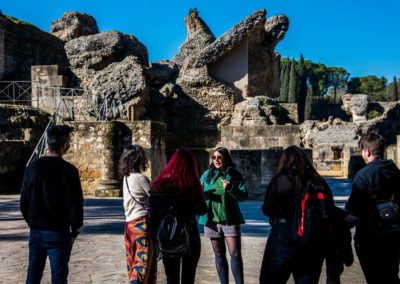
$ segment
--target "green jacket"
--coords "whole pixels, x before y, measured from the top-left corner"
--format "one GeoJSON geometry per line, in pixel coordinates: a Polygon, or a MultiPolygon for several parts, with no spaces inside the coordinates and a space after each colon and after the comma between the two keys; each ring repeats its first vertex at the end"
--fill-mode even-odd
{"type": "Polygon", "coordinates": [[[207,214],[200,216],[199,221],[200,224],[205,225],[208,223],[209,216],[213,214],[210,204],[213,190],[213,186],[218,177],[222,177],[230,182],[227,188],[225,193],[223,202],[225,206],[226,214],[226,221],[227,225],[232,225],[241,224],[245,223],[244,218],[240,210],[239,203],[237,202],[243,201],[247,199],[248,195],[247,189],[242,176],[237,170],[232,168],[228,168],[227,170],[223,172],[215,170],[208,183],[207,179],[210,169],[206,170],[201,176],[200,180],[203,185],[206,198],[206,202],[208,210],[207,214]]]}

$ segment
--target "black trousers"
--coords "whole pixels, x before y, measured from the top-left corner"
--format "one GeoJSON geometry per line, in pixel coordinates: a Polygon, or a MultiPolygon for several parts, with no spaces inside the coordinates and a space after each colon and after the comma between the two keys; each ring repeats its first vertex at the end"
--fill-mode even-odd
{"type": "Polygon", "coordinates": [[[355,241],[355,247],[358,258],[366,280],[368,284],[399,284],[400,282],[398,274],[399,273],[400,255],[400,237],[397,233],[396,235],[372,239],[368,236],[359,236],[355,241]]]}
{"type": "Polygon", "coordinates": [[[195,280],[195,275],[197,266],[200,256],[201,249],[201,245],[200,238],[197,231],[197,236],[191,234],[190,239],[190,254],[186,256],[180,257],[167,258],[163,258],[163,262],[167,279],[167,284],[180,284],[178,283],[187,284],[194,284],[195,280]]]}

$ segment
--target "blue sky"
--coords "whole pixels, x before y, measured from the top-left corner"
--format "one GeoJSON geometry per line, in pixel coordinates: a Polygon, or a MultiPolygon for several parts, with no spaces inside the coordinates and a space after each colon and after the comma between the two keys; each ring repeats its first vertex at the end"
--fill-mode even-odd
{"type": "Polygon", "coordinates": [[[267,17],[282,13],[290,17],[290,28],[285,38],[276,48],[283,55],[298,58],[301,52],[305,58],[331,66],[339,66],[348,70],[353,77],[371,75],[384,76],[391,82],[394,75],[400,78],[400,25],[398,19],[400,15],[400,0],[263,0],[156,0],[7,0],[0,0],[0,8],[4,13],[21,19],[31,23],[48,32],[52,21],[61,17],[62,13],[68,11],[78,11],[87,13],[95,17],[101,31],[113,29],[136,36],[148,49],[150,61],[173,58],[186,36],[184,17],[190,8],[196,7],[215,35],[219,36],[257,9],[267,9],[267,17]]]}

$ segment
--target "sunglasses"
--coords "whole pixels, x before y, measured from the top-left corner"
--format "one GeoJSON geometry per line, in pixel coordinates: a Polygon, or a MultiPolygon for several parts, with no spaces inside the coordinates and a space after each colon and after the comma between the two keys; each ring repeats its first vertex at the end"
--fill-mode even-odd
{"type": "Polygon", "coordinates": [[[223,158],[223,156],[212,156],[212,160],[222,160],[223,158]]]}

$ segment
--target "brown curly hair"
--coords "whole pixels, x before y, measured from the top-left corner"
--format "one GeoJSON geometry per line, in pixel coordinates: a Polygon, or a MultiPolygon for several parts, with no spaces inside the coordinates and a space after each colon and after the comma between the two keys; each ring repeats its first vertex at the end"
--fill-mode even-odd
{"type": "Polygon", "coordinates": [[[136,144],[132,144],[125,147],[119,161],[119,173],[121,177],[130,175],[130,173],[140,173],[146,170],[148,166],[148,160],[146,157],[144,149],[140,146],[136,144]]]}

